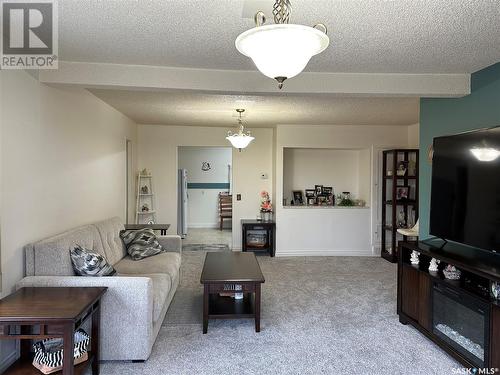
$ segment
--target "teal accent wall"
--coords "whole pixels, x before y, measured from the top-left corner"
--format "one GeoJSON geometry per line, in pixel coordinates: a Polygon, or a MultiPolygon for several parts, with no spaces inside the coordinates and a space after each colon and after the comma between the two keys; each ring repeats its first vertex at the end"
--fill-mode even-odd
{"type": "Polygon", "coordinates": [[[230,188],[230,184],[228,183],[188,183],[187,186],[188,189],[226,189],[226,190],[230,188]]]}
{"type": "Polygon", "coordinates": [[[471,75],[471,94],[461,98],[422,98],[420,102],[420,153],[421,157],[420,170],[419,195],[420,238],[425,239],[429,237],[430,189],[431,185],[431,165],[427,160],[428,149],[435,136],[449,135],[471,130],[496,126],[500,126],[500,63],[488,67],[471,75]]]}

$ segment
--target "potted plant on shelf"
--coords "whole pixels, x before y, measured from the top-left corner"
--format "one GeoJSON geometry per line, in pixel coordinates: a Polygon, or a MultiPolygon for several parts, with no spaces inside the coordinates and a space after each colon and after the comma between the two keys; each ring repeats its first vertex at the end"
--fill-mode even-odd
{"type": "Polygon", "coordinates": [[[260,195],[261,196],[261,200],[260,209],[261,219],[264,221],[270,221],[272,218],[272,204],[269,195],[267,191],[262,191],[260,195]]]}

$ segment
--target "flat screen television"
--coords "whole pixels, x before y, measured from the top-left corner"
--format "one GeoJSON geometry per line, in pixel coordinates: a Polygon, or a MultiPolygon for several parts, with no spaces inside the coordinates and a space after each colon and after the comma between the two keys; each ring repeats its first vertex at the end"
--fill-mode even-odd
{"type": "Polygon", "coordinates": [[[434,138],[433,147],[430,228],[431,235],[486,250],[500,252],[500,127],[496,127],[454,135],[434,138]]]}

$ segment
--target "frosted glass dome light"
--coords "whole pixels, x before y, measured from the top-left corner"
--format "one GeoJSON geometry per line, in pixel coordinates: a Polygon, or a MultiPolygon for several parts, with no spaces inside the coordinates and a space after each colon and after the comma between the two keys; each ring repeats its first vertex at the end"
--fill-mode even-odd
{"type": "Polygon", "coordinates": [[[241,117],[243,112],[246,111],[243,109],[236,109],[239,115],[238,122],[239,128],[237,133],[233,133],[229,131],[226,139],[231,143],[233,147],[237,148],[241,153],[241,150],[245,148],[249,145],[251,141],[255,139],[249,132],[245,132],[241,117]]]}
{"type": "Polygon", "coordinates": [[[329,38],[326,33],[326,27],[321,24],[312,27],[294,24],[288,24],[291,8],[289,0],[276,0],[273,13],[276,24],[264,25],[265,17],[261,11],[255,15],[255,21],[257,26],[240,34],[235,41],[236,49],[244,55],[251,58],[261,73],[277,81],[281,90],[284,80],[294,77],[302,72],[311,58],[325,50],[329,44],[329,38]]]}

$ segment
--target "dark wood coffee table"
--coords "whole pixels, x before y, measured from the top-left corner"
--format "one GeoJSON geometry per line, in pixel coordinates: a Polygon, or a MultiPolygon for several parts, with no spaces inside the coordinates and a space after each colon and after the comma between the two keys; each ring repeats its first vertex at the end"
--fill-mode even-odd
{"type": "Polygon", "coordinates": [[[204,285],[203,308],[203,334],[207,333],[209,319],[224,319],[255,318],[255,331],[260,333],[261,285],[265,280],[254,253],[226,252],[208,252],[206,256],[200,281],[204,285]],[[241,286],[241,292],[243,292],[243,299],[236,299],[231,296],[220,296],[219,293],[232,294],[237,290],[237,286],[241,286]]]}
{"type": "Polygon", "coordinates": [[[33,358],[31,354],[30,340],[63,337],[64,353],[62,375],[82,374],[91,363],[92,367],[92,375],[99,375],[99,340],[100,318],[100,299],[107,289],[106,287],[41,287],[39,288],[21,288],[16,292],[0,300],[0,339],[21,339],[21,358],[6,370],[6,374],[41,374],[31,363],[33,358]],[[74,366],[73,350],[74,342],[74,333],[88,318],[92,318],[91,346],[89,353],[89,360],[74,366]],[[16,326],[21,328],[20,332],[16,331],[16,326]],[[33,326],[38,328],[32,330],[33,326]]]}

